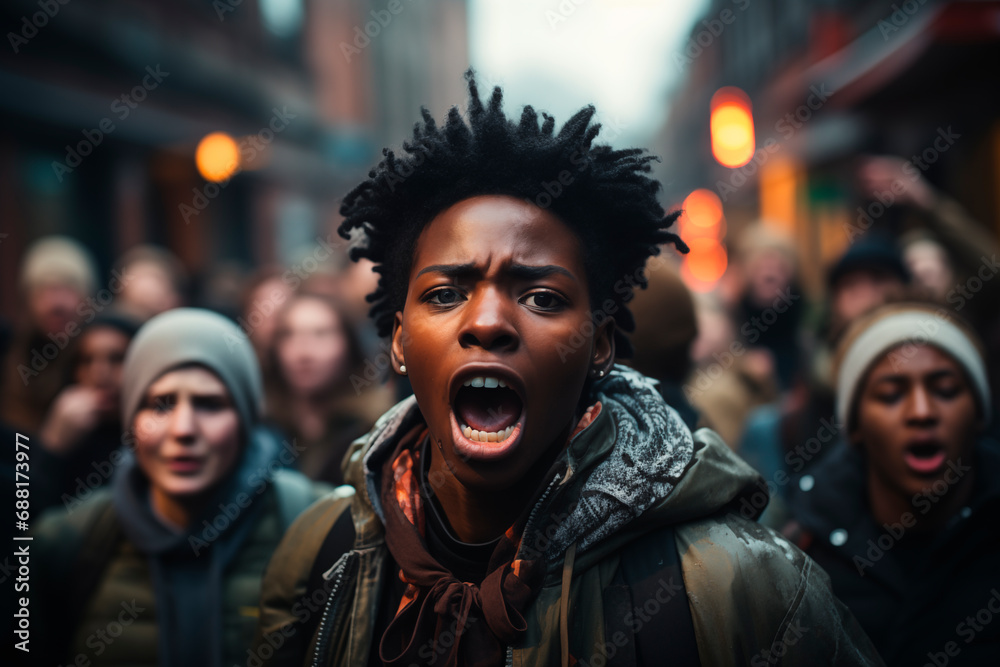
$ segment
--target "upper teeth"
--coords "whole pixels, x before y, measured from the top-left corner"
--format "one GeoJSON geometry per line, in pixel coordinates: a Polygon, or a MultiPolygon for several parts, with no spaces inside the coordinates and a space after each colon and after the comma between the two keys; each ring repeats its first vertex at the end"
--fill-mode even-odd
{"type": "Polygon", "coordinates": [[[462,386],[480,387],[489,388],[505,387],[507,386],[504,381],[497,378],[479,376],[481,377],[475,377],[465,381],[462,386]]]}

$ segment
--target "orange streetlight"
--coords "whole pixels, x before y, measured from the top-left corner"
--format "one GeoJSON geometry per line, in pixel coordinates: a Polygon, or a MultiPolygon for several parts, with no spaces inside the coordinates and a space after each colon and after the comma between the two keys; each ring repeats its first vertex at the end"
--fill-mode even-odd
{"type": "Polygon", "coordinates": [[[746,93],[736,87],[725,87],[718,90],[713,96],[711,102],[710,132],[713,156],[722,165],[731,168],[741,167],[752,159],[755,149],[755,134],[750,100],[746,93]]]}
{"type": "Polygon", "coordinates": [[[226,180],[236,173],[240,167],[240,157],[238,145],[231,136],[223,132],[215,132],[205,136],[199,143],[195,157],[197,168],[201,175],[208,181],[217,182],[226,180]]]}
{"type": "Polygon", "coordinates": [[[728,264],[727,252],[722,243],[725,233],[725,219],[721,202],[718,196],[710,190],[702,188],[693,191],[685,199],[682,206],[684,212],[680,219],[680,234],[691,250],[683,259],[681,267],[681,276],[690,289],[699,292],[710,291],[724,273],[728,264]]]}

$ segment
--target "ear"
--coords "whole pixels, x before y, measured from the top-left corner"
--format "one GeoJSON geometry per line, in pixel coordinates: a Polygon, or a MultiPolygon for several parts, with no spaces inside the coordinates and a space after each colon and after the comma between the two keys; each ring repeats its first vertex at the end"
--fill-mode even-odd
{"type": "Polygon", "coordinates": [[[403,343],[405,339],[402,323],[402,311],[397,311],[394,316],[393,329],[391,337],[391,357],[393,368],[397,374],[405,374],[400,368],[405,365],[405,358],[403,350],[403,343]]]}
{"type": "Polygon", "coordinates": [[[615,322],[613,317],[606,317],[603,322],[596,327],[594,338],[594,352],[591,362],[591,373],[595,375],[603,371],[602,377],[610,373],[615,360],[615,322]]]}

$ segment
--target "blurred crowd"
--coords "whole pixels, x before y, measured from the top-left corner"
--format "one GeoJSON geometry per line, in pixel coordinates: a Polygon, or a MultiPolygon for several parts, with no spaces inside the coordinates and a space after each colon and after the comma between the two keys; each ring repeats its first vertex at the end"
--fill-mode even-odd
{"type": "Polygon", "coordinates": [[[205,307],[229,317],[255,352],[263,378],[267,408],[262,421],[302,453],[293,465],[311,478],[334,484],[343,483],[339,462],[351,441],[369,430],[378,416],[409,391],[403,380],[389,376],[379,358],[378,342],[365,319],[367,309],[364,297],[376,284],[369,266],[338,271],[336,265],[320,266],[304,279],[280,267],[264,267],[246,276],[214,275],[199,299],[193,297],[189,277],[180,261],[166,249],[150,245],[132,248],[115,263],[108,280],[102,283],[88,249],[69,237],[51,236],[37,240],[23,256],[19,285],[24,301],[23,320],[7,328],[1,415],[4,427],[33,436],[39,458],[36,479],[47,487],[35,496],[34,510],[66,503],[59,499],[74,496],[76,480],[85,479],[92,461],[103,460],[123,443],[120,410],[123,362],[130,342],[142,325],[159,314],[186,306],[205,307]]]}
{"type": "MultiPolygon", "coordinates": [[[[951,621],[911,623],[888,612],[903,594],[943,600],[936,586],[946,581],[954,590],[988,575],[972,552],[986,544],[989,557],[997,558],[995,529],[980,532],[955,524],[960,519],[979,525],[1000,500],[995,389],[1000,375],[1000,308],[996,238],[949,196],[921,178],[903,178],[903,162],[891,157],[866,157],[855,173],[859,193],[894,191],[906,214],[862,229],[850,227],[845,252],[828,267],[821,298],[804,290],[795,243],[764,221],[736,231],[730,243],[730,266],[715,291],[690,292],[669,260],[648,271],[650,286],[634,298],[636,355],[625,362],[659,381],[662,395],[692,429],[709,426],[761,474],[765,524],[783,532],[820,562],[832,576],[835,589],[886,655],[893,655],[909,637],[955,627],[951,621]],[[935,493],[917,479],[943,453],[976,471],[940,493],[924,516],[918,504],[896,501],[935,493]],[[898,549],[864,550],[867,538],[880,546],[881,527],[901,526],[908,507],[920,529],[898,549]],[[922,344],[900,357],[898,346],[921,340],[913,322],[932,322],[922,344]],[[932,582],[917,576],[942,551],[932,582]],[[955,413],[960,384],[973,408],[955,413]],[[873,576],[859,577],[856,559],[861,553],[873,576]],[[898,447],[905,466],[879,448],[898,447]]],[[[262,411],[245,420],[287,453],[280,464],[315,482],[311,494],[344,482],[341,464],[350,442],[370,430],[378,417],[410,391],[404,377],[389,372],[388,353],[367,320],[365,295],[374,289],[377,276],[368,265],[331,261],[304,276],[277,265],[242,274],[225,267],[196,289],[183,264],[164,247],[133,247],[115,262],[108,276],[99,275],[88,249],[70,237],[39,238],[24,255],[20,269],[21,319],[4,324],[2,430],[32,436],[32,515],[48,508],[71,509],[115,477],[116,451],[131,447],[148,384],[128,389],[123,371],[132,341],[150,326],[189,363],[198,363],[197,328],[218,326],[189,314],[202,307],[226,317],[233,346],[251,350],[260,370],[262,411]]],[[[227,368],[209,368],[239,404],[227,368]]],[[[978,602],[964,597],[959,603],[944,602],[943,615],[978,602]]],[[[141,353],[155,358],[165,348],[150,344],[141,353]]],[[[186,581],[181,574],[167,574],[162,581],[186,581]]]]}

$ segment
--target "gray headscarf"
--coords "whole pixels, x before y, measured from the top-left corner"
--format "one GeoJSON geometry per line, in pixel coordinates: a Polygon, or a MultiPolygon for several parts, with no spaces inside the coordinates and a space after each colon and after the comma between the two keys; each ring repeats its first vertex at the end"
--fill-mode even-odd
{"type": "Polygon", "coordinates": [[[215,373],[225,384],[239,413],[243,434],[251,433],[263,410],[263,393],[261,375],[258,362],[247,336],[230,320],[209,310],[193,308],[179,308],[165,312],[150,319],[140,330],[131,343],[125,358],[123,374],[122,407],[123,427],[130,430],[136,412],[149,386],[164,373],[179,366],[191,364],[203,365],[215,373]]]}

